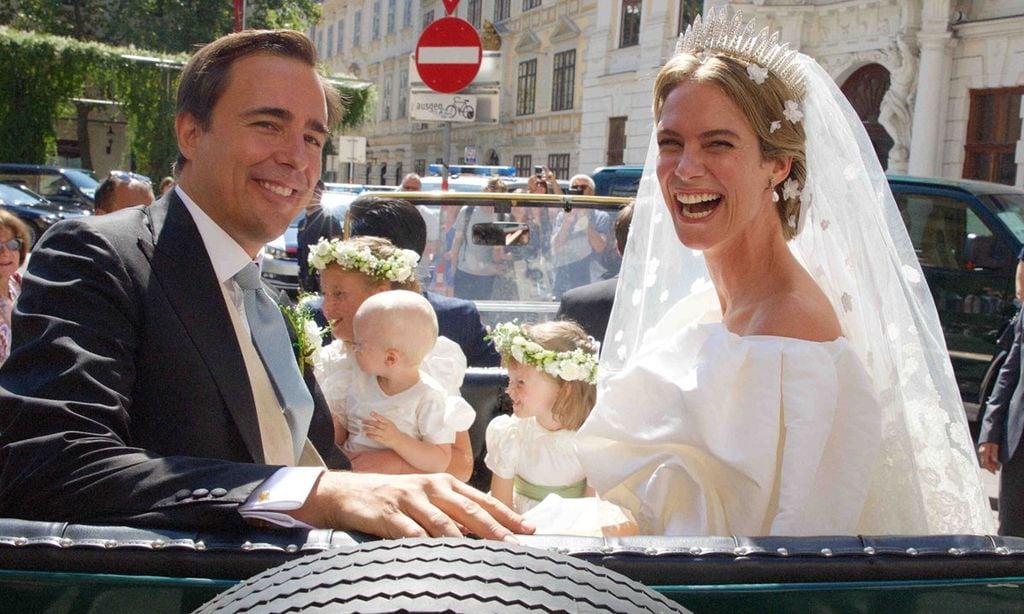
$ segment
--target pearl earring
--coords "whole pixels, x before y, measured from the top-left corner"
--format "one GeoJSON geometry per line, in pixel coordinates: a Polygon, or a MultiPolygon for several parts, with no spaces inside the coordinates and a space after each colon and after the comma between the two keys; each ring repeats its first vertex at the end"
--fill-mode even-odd
{"type": "Polygon", "coordinates": [[[771,198],[773,203],[778,203],[780,198],[779,199],[779,194],[774,190],[775,186],[774,182],[771,178],[769,181],[769,189],[772,195],[771,198]]]}

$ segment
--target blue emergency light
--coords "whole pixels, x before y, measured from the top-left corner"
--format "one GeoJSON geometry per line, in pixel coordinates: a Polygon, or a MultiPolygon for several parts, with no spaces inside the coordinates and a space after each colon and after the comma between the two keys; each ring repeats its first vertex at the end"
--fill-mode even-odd
{"type": "MultiPolygon", "coordinates": [[[[517,169],[513,166],[487,165],[474,165],[454,164],[448,166],[449,175],[466,175],[489,176],[515,177],[517,169]]],[[[429,173],[440,176],[443,172],[443,164],[431,164],[427,166],[429,173]]]]}

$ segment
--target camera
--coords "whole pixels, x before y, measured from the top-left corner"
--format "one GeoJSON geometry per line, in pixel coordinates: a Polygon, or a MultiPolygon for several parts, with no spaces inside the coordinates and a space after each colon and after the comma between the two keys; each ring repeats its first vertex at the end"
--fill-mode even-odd
{"type": "Polygon", "coordinates": [[[566,190],[566,194],[573,195],[583,195],[584,193],[584,188],[575,188],[571,187],[566,190]]]}
{"type": "Polygon", "coordinates": [[[544,175],[543,170],[543,166],[534,166],[534,172],[535,176],[539,178],[543,178],[544,175]]]}

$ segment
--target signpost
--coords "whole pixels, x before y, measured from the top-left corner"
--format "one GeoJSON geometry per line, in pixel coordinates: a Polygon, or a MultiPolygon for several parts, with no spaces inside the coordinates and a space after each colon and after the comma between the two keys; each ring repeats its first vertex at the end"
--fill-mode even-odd
{"type": "Polygon", "coordinates": [[[416,68],[425,85],[436,92],[448,94],[460,91],[471,83],[479,71],[483,52],[479,35],[470,23],[460,18],[448,16],[437,20],[428,25],[421,35],[417,43],[414,57],[416,68]]]}

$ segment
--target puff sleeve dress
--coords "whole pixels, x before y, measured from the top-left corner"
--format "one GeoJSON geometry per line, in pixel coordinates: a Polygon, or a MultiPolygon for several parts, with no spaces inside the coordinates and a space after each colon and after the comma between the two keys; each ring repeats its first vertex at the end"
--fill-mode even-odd
{"type": "Polygon", "coordinates": [[[789,535],[856,534],[878,452],[881,433],[881,412],[872,381],[845,338],[820,343],[773,336],[737,336],[724,327],[717,304],[704,297],[678,303],[655,328],[634,360],[600,389],[595,408],[578,434],[577,451],[591,485],[605,498],[633,512],[642,533],[674,535],[789,535]]]}

